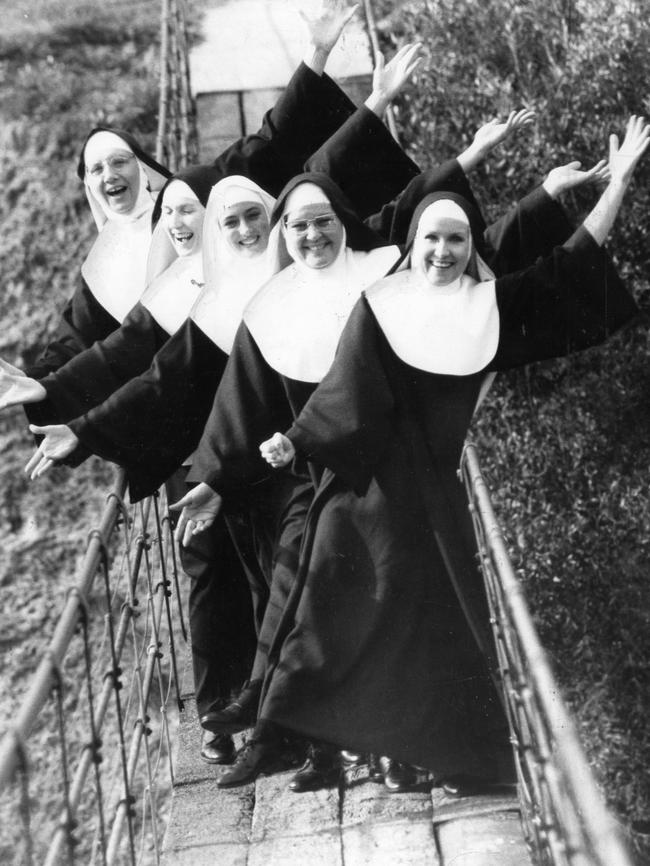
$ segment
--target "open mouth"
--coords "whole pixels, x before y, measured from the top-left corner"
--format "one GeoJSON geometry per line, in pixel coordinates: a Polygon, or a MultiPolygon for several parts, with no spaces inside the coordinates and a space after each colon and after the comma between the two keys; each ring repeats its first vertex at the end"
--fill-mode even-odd
{"type": "Polygon", "coordinates": [[[187,247],[191,242],[195,234],[191,232],[185,232],[179,233],[173,232],[172,235],[174,242],[181,247],[187,247]]]}
{"type": "Polygon", "coordinates": [[[438,261],[434,260],[430,261],[430,265],[435,268],[440,270],[444,270],[452,268],[456,262],[450,261],[438,261]]]}
{"type": "Polygon", "coordinates": [[[110,197],[117,197],[123,194],[127,191],[128,187],[124,185],[114,186],[106,189],[106,195],[110,197]]]}

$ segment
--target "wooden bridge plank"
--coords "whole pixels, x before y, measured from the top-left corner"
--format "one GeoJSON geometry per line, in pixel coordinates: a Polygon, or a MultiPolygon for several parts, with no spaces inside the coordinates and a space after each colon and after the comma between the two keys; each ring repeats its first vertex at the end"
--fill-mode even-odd
{"type": "Polygon", "coordinates": [[[307,863],[311,866],[342,866],[339,818],[340,805],[338,787],[296,795],[288,789],[288,784],[295,770],[257,779],[248,866],[294,866],[307,863]]]}
{"type": "Polygon", "coordinates": [[[353,866],[439,866],[432,823],[432,803],[427,785],[420,791],[392,794],[383,785],[368,781],[366,766],[362,766],[346,772],[346,778],[341,815],[341,826],[344,862],[353,866]]]}

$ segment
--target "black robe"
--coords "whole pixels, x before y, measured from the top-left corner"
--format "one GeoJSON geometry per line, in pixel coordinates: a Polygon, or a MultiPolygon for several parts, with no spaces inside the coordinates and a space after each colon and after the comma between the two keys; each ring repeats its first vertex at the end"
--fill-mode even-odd
{"type": "MultiPolygon", "coordinates": [[[[260,131],[239,140],[217,157],[210,167],[212,184],[229,175],[238,174],[248,176],[271,194],[276,196],[289,179],[300,170],[306,160],[343,122],[354,110],[354,106],[340,88],[325,74],[319,76],[302,62],[275,105],[264,116],[260,131]]],[[[120,324],[96,299],[81,275],[78,287],[64,309],[54,337],[44,352],[27,371],[28,376],[39,379],[58,369],[73,357],[111,334],[120,324]]]]}
{"type": "Polygon", "coordinates": [[[393,352],[365,296],[359,301],[346,326],[333,366],[288,433],[300,455],[325,469],[306,523],[297,578],[272,646],[260,717],[304,734],[357,750],[386,754],[431,769],[438,777],[459,773],[490,775],[493,744],[485,734],[498,727],[498,700],[487,673],[493,654],[485,596],[478,568],[464,493],[455,473],[484,375],[597,345],[635,316],[638,309],[614,273],[607,256],[581,228],[563,246],[525,270],[496,279],[496,301],[501,321],[496,355],[483,371],[464,376],[435,374],[410,366],[393,352]]]}

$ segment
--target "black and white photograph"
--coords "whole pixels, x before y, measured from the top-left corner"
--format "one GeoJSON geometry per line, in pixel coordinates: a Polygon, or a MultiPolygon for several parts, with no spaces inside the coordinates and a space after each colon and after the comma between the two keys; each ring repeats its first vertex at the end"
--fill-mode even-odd
{"type": "Polygon", "coordinates": [[[650,866],[650,10],[643,0],[0,0],[0,587],[0,864],[24,866],[650,866]]]}

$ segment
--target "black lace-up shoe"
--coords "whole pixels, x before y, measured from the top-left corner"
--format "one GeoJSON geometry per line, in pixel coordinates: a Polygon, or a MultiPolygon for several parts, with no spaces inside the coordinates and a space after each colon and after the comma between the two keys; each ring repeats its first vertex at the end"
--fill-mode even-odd
{"type": "Polygon", "coordinates": [[[269,743],[251,738],[240,751],[231,767],[220,775],[217,781],[218,788],[226,788],[242,786],[251,783],[261,774],[268,774],[287,769],[291,766],[292,762],[280,744],[275,742],[269,743]]]}
{"type": "Polygon", "coordinates": [[[235,757],[235,750],[232,738],[228,735],[215,734],[204,729],[202,733],[200,755],[203,760],[211,764],[231,764],[235,757]]]}
{"type": "Polygon", "coordinates": [[[397,793],[407,791],[413,789],[417,782],[417,774],[415,770],[411,765],[397,761],[391,758],[381,758],[385,788],[392,793],[397,793]]]}
{"type": "Polygon", "coordinates": [[[296,793],[318,790],[338,783],[341,771],[340,764],[340,757],[338,751],[332,747],[319,744],[310,744],[307,760],[294,776],[289,784],[289,789],[296,793]]]}

